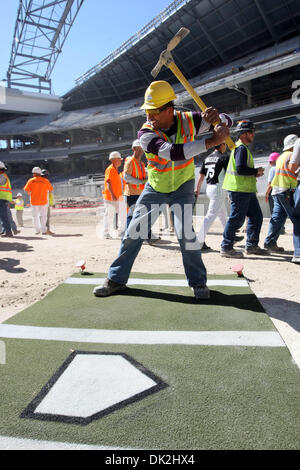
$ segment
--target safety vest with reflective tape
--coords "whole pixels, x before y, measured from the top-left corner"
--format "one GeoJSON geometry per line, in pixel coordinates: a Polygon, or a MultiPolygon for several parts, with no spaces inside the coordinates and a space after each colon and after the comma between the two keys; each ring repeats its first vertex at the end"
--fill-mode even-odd
{"type": "Polygon", "coordinates": [[[19,198],[17,198],[15,202],[15,209],[20,211],[24,209],[24,200],[19,198]]]}
{"type": "MultiPolygon", "coordinates": [[[[146,172],[144,163],[141,161],[137,161],[135,157],[133,156],[131,157],[126,157],[128,161],[132,162],[132,177],[142,180],[146,180],[146,172]]],[[[140,190],[144,189],[145,184],[137,184],[129,183],[132,188],[140,190]]]]}
{"type": "MultiPolygon", "coordinates": [[[[181,185],[195,177],[194,157],[188,160],[173,161],[162,158],[157,155],[147,152],[145,153],[148,163],[147,168],[148,176],[148,180],[150,184],[156,191],[164,193],[169,193],[178,189],[181,185]]],[[[182,144],[194,141],[196,131],[192,114],[191,112],[184,112],[184,113],[176,111],[177,121],[177,131],[175,140],[175,144],[182,144]]],[[[146,122],[142,127],[153,131],[160,137],[166,141],[172,142],[170,138],[162,131],[155,130],[150,123],[146,122]]]]}
{"type": "Polygon", "coordinates": [[[0,199],[10,201],[8,202],[12,201],[12,193],[10,181],[6,173],[2,173],[3,177],[4,175],[6,179],[6,183],[2,185],[0,185],[0,199]]]}
{"type": "Polygon", "coordinates": [[[236,148],[232,150],[226,172],[223,184],[223,189],[230,191],[237,192],[256,192],[256,175],[240,175],[237,173],[235,157],[235,151],[239,146],[244,145],[247,151],[247,166],[250,168],[254,168],[254,162],[253,157],[248,147],[239,140],[236,143],[236,148]]]}
{"type": "Polygon", "coordinates": [[[274,186],[282,188],[293,188],[297,187],[297,177],[294,172],[291,172],[288,168],[289,162],[292,155],[292,151],[284,151],[277,160],[276,163],[275,175],[271,183],[271,186],[274,187],[274,186]]]}

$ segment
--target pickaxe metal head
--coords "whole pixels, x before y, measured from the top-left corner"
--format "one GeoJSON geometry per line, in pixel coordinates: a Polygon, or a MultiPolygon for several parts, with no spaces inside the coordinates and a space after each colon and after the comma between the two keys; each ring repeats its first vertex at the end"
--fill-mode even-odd
{"type": "Polygon", "coordinates": [[[169,62],[173,62],[173,58],[170,51],[171,51],[177,47],[177,46],[182,40],[182,39],[188,35],[190,31],[186,28],[182,27],[176,34],[169,42],[167,46],[167,49],[163,51],[160,55],[159,61],[158,62],[154,68],[152,69],[151,74],[155,79],[156,77],[160,71],[163,65],[168,66],[169,62]]]}

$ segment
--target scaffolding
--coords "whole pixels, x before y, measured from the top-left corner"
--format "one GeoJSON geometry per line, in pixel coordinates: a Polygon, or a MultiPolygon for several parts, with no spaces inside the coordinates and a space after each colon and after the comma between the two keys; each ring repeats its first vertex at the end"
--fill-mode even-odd
{"type": "Polygon", "coordinates": [[[8,88],[30,88],[35,91],[52,93],[51,74],[69,32],[82,5],[84,0],[20,0],[15,27],[7,78],[8,88]]]}

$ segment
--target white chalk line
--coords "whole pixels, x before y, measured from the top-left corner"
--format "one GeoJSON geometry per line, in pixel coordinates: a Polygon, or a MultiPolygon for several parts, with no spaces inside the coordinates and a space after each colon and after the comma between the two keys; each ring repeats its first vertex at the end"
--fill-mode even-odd
{"type": "Polygon", "coordinates": [[[0,450],[134,450],[128,448],[116,447],[100,446],[84,444],[80,444],[64,442],[52,441],[36,440],[3,436],[0,436],[0,450]]]}
{"type": "Polygon", "coordinates": [[[143,345],[152,344],[172,344],[214,346],[247,346],[270,347],[285,347],[285,344],[278,332],[272,331],[148,331],[88,329],[41,327],[6,324],[0,324],[0,338],[44,340],[74,342],[116,344],[139,344],[143,345]]]}
{"type": "MultiPolygon", "coordinates": [[[[159,286],[182,287],[188,287],[188,282],[184,279],[150,279],[130,278],[127,283],[127,285],[144,285],[159,286]]],[[[63,282],[66,284],[74,284],[76,285],[81,284],[96,285],[104,283],[105,278],[93,277],[85,278],[87,277],[69,277],[63,282]]],[[[211,279],[207,281],[207,286],[220,286],[243,287],[248,287],[247,281],[243,279],[239,280],[215,280],[211,279]]]]}

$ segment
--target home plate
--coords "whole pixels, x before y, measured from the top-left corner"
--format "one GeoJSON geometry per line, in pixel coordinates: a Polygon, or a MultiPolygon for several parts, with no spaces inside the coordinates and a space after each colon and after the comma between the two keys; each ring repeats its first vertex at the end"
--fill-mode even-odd
{"type": "Polygon", "coordinates": [[[94,420],[143,398],[168,386],[131,357],[123,353],[103,353],[80,351],[74,351],[38,395],[23,412],[20,417],[71,423],[87,424],[94,420]]]}

